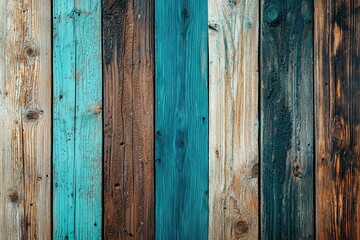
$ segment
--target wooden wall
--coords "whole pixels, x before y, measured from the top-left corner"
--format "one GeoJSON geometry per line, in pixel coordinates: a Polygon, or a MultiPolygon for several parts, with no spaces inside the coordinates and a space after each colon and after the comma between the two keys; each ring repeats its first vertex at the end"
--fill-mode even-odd
{"type": "Polygon", "coordinates": [[[211,239],[215,240],[232,239],[360,239],[359,113],[360,83],[360,0],[121,0],[17,1],[1,0],[0,8],[0,239],[211,239]]]}

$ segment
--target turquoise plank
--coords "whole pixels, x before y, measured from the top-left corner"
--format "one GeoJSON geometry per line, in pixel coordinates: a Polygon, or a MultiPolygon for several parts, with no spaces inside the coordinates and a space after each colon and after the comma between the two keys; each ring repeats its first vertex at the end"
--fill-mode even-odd
{"type": "Polygon", "coordinates": [[[74,170],[75,154],[74,150],[75,144],[75,80],[75,50],[74,19],[72,14],[75,4],[73,0],[65,1],[60,1],[54,0],[53,3],[53,235],[54,239],[66,239],[64,238],[74,239],[74,235],[75,217],[74,213],[75,209],[75,200],[74,195],[75,191],[74,174],[74,170]]]}
{"type": "Polygon", "coordinates": [[[101,35],[101,6],[99,0],[79,1],[57,1],[53,0],[54,43],[53,58],[54,62],[53,145],[53,165],[54,169],[53,192],[54,199],[53,206],[53,235],[54,239],[101,239],[102,213],[102,99],[101,35]]]}
{"type": "Polygon", "coordinates": [[[155,5],[155,31],[156,37],[155,41],[156,51],[156,94],[155,119],[156,134],[155,152],[156,158],[156,184],[155,188],[156,194],[155,218],[156,224],[156,239],[207,239],[208,235],[208,47],[207,0],[156,0],[155,5]]]}
{"type": "Polygon", "coordinates": [[[77,47],[76,50],[76,125],[75,164],[76,172],[75,176],[76,182],[76,202],[75,221],[76,239],[101,239],[102,215],[102,107],[102,67],[101,63],[102,59],[101,48],[101,0],[90,0],[84,1],[78,0],[76,8],[77,13],[75,17],[77,47]]]}

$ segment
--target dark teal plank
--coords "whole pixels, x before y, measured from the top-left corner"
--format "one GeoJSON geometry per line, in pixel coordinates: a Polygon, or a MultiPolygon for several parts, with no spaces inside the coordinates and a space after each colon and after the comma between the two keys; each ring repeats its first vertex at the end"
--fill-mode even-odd
{"type": "Polygon", "coordinates": [[[156,62],[156,102],[155,111],[156,141],[155,145],[156,155],[156,204],[155,208],[156,214],[156,239],[194,239],[198,240],[207,239],[208,233],[208,73],[207,0],[202,0],[156,0],[155,4],[156,62]]]}
{"type": "Polygon", "coordinates": [[[262,22],[260,58],[261,80],[261,239],[314,239],[314,165],[313,96],[313,0],[301,0],[297,1],[283,0],[276,1],[262,0],[262,22]]]}

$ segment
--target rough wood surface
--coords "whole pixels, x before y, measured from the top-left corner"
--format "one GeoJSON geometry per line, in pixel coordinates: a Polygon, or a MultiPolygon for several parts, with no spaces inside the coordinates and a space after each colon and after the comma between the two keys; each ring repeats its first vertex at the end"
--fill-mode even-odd
{"type": "Polygon", "coordinates": [[[258,63],[259,21],[259,1],[249,0],[234,1],[222,0],[209,0],[209,7],[209,120],[209,139],[210,145],[209,156],[210,160],[209,165],[209,239],[258,239],[258,179],[259,171],[258,132],[259,128],[258,117],[258,63]]]}
{"type": "Polygon", "coordinates": [[[51,201],[50,196],[51,174],[51,32],[50,1],[46,0],[32,1],[8,1],[2,0],[0,4],[0,125],[1,132],[0,139],[0,239],[51,239],[51,201]]]}
{"type": "Polygon", "coordinates": [[[314,174],[313,165],[314,161],[313,90],[313,0],[301,0],[297,1],[285,0],[278,1],[262,0],[261,56],[260,70],[261,82],[261,195],[261,239],[314,239],[314,174]]]}
{"type": "Polygon", "coordinates": [[[156,175],[155,179],[156,205],[155,210],[156,214],[155,221],[156,239],[191,239],[204,240],[208,238],[208,36],[208,21],[207,0],[190,1],[186,0],[156,0],[155,5],[156,60],[155,83],[156,87],[155,110],[155,161],[156,175]]]}
{"type": "Polygon", "coordinates": [[[334,1],[319,0],[315,2],[315,43],[316,115],[316,155],[317,179],[316,183],[317,191],[317,236],[319,240],[336,239],[360,239],[360,164],[359,160],[360,148],[360,94],[360,0],[346,0],[334,1]]]}
{"type": "Polygon", "coordinates": [[[83,0],[59,1],[53,0],[53,7],[53,43],[54,76],[53,101],[53,167],[54,171],[53,188],[53,222],[54,226],[53,237],[57,239],[100,239],[102,235],[102,116],[102,72],[101,61],[102,57],[101,50],[101,4],[99,0],[81,1],[83,0]]]}
{"type": "Polygon", "coordinates": [[[104,51],[103,60],[104,84],[104,214],[104,239],[140,239],[149,240],[154,239],[154,128],[154,112],[153,108],[154,96],[154,35],[153,31],[154,5],[154,0],[132,0],[128,1],[118,0],[103,1],[103,47],[104,51]]]}

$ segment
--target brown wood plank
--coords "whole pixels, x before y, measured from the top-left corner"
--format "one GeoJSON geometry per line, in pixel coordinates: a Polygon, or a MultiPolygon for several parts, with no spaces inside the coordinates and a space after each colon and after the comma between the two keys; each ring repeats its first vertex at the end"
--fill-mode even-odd
{"type": "Polygon", "coordinates": [[[316,183],[317,191],[317,233],[318,239],[360,239],[360,164],[359,160],[360,154],[360,0],[317,0],[315,4],[315,65],[316,117],[316,157],[317,179],[316,183]]]}
{"type": "Polygon", "coordinates": [[[153,30],[154,0],[109,0],[103,2],[103,50],[104,94],[104,233],[105,239],[154,239],[154,170],[153,166],[154,144],[153,127],[154,115],[153,110],[154,86],[154,35],[153,30]]]}
{"type": "Polygon", "coordinates": [[[1,216],[0,223],[0,239],[51,239],[51,201],[50,197],[51,149],[51,1],[47,0],[31,1],[10,1],[2,0],[0,4],[0,134],[0,209],[1,216]]]}

